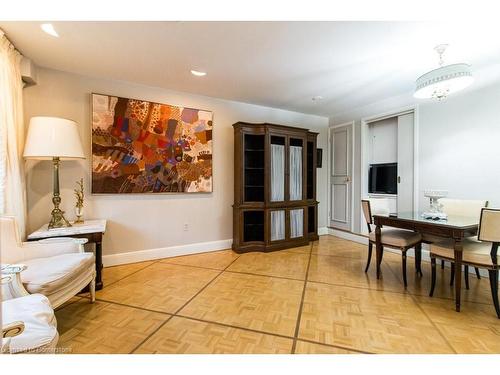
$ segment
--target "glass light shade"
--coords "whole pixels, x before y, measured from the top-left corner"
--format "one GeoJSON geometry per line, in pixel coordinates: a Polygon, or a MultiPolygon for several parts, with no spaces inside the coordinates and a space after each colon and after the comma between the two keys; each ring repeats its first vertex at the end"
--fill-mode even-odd
{"type": "Polygon", "coordinates": [[[72,120],[54,117],[46,117],[39,116],[31,118],[30,122],[23,156],[29,159],[49,160],[55,157],[62,159],[84,159],[85,157],[79,134],[77,123],[72,120]]]}
{"type": "Polygon", "coordinates": [[[441,99],[452,93],[463,89],[470,85],[473,81],[470,65],[462,63],[443,66],[427,73],[418,78],[416,82],[416,87],[414,95],[415,98],[423,99],[428,98],[436,98],[441,99]]]}

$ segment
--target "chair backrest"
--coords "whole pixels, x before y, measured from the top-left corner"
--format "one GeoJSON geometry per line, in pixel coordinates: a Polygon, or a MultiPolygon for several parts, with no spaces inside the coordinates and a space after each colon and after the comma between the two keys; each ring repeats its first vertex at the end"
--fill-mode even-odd
{"type": "Polygon", "coordinates": [[[373,215],[389,215],[390,211],[389,204],[389,200],[385,198],[370,198],[368,199],[364,199],[361,201],[363,213],[366,221],[369,233],[371,230],[371,224],[373,224],[373,215]]]}
{"type": "Polygon", "coordinates": [[[481,214],[481,209],[488,206],[488,200],[468,200],[458,199],[442,198],[438,200],[443,206],[443,212],[451,216],[458,216],[475,217],[479,218],[481,214]]]}
{"type": "Polygon", "coordinates": [[[482,208],[481,213],[481,217],[479,226],[478,239],[481,241],[486,241],[494,243],[500,242],[500,209],[482,208]]]}
{"type": "Polygon", "coordinates": [[[8,216],[0,216],[0,261],[2,264],[6,264],[19,262],[24,260],[25,255],[22,247],[16,222],[14,217],[8,216]]]}

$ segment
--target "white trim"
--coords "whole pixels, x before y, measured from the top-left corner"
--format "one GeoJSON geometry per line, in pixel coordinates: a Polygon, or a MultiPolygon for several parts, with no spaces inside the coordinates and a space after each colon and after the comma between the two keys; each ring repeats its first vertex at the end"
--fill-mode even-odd
{"type": "Polygon", "coordinates": [[[329,231],[328,227],[321,227],[319,228],[318,229],[318,235],[325,235],[329,234],[329,231]]]}
{"type": "Polygon", "coordinates": [[[356,233],[338,230],[333,228],[328,228],[328,234],[334,236],[344,239],[363,244],[367,245],[368,243],[368,238],[365,236],[356,233]]]}
{"type": "Polygon", "coordinates": [[[222,250],[231,248],[233,240],[231,239],[224,240],[196,243],[184,245],[159,248],[113,254],[103,256],[103,264],[105,267],[151,260],[194,254],[222,250]]]}
{"type": "Polygon", "coordinates": [[[355,150],[355,120],[343,123],[334,125],[329,125],[328,132],[328,166],[327,164],[328,172],[327,181],[328,185],[327,200],[328,207],[327,208],[327,225],[330,225],[331,219],[331,171],[331,159],[332,157],[331,152],[333,152],[332,145],[331,130],[336,128],[345,127],[351,125],[351,157],[349,162],[350,164],[350,175],[351,180],[350,191],[351,208],[350,219],[350,230],[353,231],[354,229],[354,223],[353,216],[355,211],[354,208],[354,195],[353,197],[355,178],[354,170],[355,150]]]}

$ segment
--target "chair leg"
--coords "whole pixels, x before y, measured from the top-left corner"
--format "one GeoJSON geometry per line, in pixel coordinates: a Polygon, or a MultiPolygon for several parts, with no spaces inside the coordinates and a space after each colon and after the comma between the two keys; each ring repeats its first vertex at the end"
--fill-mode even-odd
{"type": "Polygon", "coordinates": [[[455,269],[454,263],[451,263],[451,273],[450,282],[450,286],[453,286],[454,283],[455,269]]]}
{"type": "Polygon", "coordinates": [[[445,263],[445,261],[443,260],[441,260],[441,269],[444,269],[445,263]]]}
{"type": "Polygon", "coordinates": [[[94,303],[95,301],[95,293],[96,281],[96,277],[95,274],[91,281],[89,285],[90,294],[91,298],[91,303],[94,303]]]}
{"type": "Polygon", "coordinates": [[[477,279],[481,279],[480,273],[478,267],[475,267],[475,271],[477,278],[477,279]]]}
{"type": "Polygon", "coordinates": [[[423,275],[421,268],[421,259],[422,249],[421,244],[419,244],[415,246],[415,260],[416,274],[422,277],[423,275]]]}
{"type": "Polygon", "coordinates": [[[465,285],[467,290],[469,290],[469,267],[468,265],[464,265],[464,271],[465,285]]]}
{"type": "Polygon", "coordinates": [[[405,289],[407,286],[407,275],[406,271],[407,259],[406,251],[403,251],[402,254],[402,264],[403,278],[405,289]]]}
{"type": "Polygon", "coordinates": [[[365,274],[368,270],[370,265],[372,254],[373,246],[374,245],[370,242],[368,246],[368,255],[367,262],[365,270],[365,274]]]}
{"type": "Polygon", "coordinates": [[[431,297],[432,297],[434,292],[436,281],[436,258],[432,257],[431,258],[431,270],[432,276],[431,285],[431,289],[429,295],[431,297]]]}
{"type": "Polygon", "coordinates": [[[497,315],[497,316],[500,320],[500,309],[498,295],[499,270],[488,270],[489,274],[489,278],[490,282],[491,290],[493,301],[497,315]]]}

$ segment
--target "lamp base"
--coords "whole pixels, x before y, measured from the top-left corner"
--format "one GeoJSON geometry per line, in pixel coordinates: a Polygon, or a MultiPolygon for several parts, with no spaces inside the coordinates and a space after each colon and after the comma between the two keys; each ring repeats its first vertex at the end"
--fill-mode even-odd
{"type": "Polygon", "coordinates": [[[72,226],[69,222],[64,216],[64,212],[58,208],[54,208],[51,213],[51,219],[48,225],[48,229],[58,228],[65,227],[70,227],[72,226]]]}

